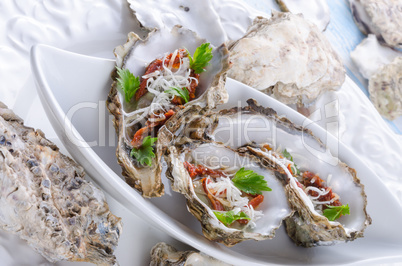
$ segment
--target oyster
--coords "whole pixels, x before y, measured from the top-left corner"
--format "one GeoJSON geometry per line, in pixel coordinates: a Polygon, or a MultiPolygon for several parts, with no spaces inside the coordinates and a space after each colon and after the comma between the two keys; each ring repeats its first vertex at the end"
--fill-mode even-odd
{"type": "Polygon", "coordinates": [[[296,0],[276,0],[280,8],[284,12],[290,12],[294,14],[299,14],[299,13],[303,14],[304,18],[314,23],[321,31],[325,31],[326,28],[330,21],[330,14],[328,4],[325,0],[306,0],[302,1],[296,0]]]}
{"type": "Polygon", "coordinates": [[[188,265],[197,266],[197,265],[201,266],[205,265],[216,266],[228,266],[229,264],[219,261],[205,254],[199,252],[193,251],[177,251],[174,247],[163,242],[160,242],[153,247],[151,251],[151,261],[150,266],[167,265],[177,265],[184,266],[188,265]]]}
{"type": "Polygon", "coordinates": [[[357,67],[364,78],[369,79],[384,65],[391,63],[395,58],[402,55],[402,53],[396,50],[386,46],[380,44],[377,39],[374,35],[370,34],[367,38],[362,41],[351,53],[351,58],[357,67]]]}
{"type": "Polygon", "coordinates": [[[384,117],[388,119],[393,120],[402,115],[402,56],[399,56],[390,63],[380,68],[377,73],[372,76],[369,81],[369,88],[370,98],[376,108],[384,117]]]}
{"type": "Polygon", "coordinates": [[[360,30],[365,34],[375,34],[379,41],[395,48],[402,48],[402,33],[400,29],[402,28],[402,2],[399,0],[350,0],[351,9],[355,21],[360,30]]]}
{"type": "Polygon", "coordinates": [[[338,89],[343,83],[345,78],[345,70],[339,58],[325,37],[314,24],[304,19],[302,15],[298,15],[273,11],[270,19],[260,17],[256,18],[244,37],[229,46],[233,67],[228,71],[228,76],[270,95],[287,104],[300,103],[309,104],[325,91],[338,89]]]}
{"type": "Polygon", "coordinates": [[[261,167],[253,157],[239,154],[231,149],[213,142],[196,141],[186,138],[174,141],[174,145],[168,147],[167,155],[168,169],[166,175],[172,182],[172,189],[183,194],[186,198],[189,211],[201,222],[204,236],[210,240],[222,243],[228,246],[232,246],[242,241],[253,239],[260,240],[273,238],[276,230],[281,224],[283,219],[291,215],[292,211],[287,203],[284,190],[281,184],[275,177],[275,172],[261,167]],[[265,191],[251,196],[245,193],[234,180],[246,171],[252,171],[253,175],[256,174],[266,181],[271,191],[265,191]]]}
{"type": "Polygon", "coordinates": [[[207,110],[227,101],[228,96],[224,87],[225,73],[229,66],[228,51],[225,45],[216,48],[210,47],[192,31],[176,25],[171,32],[164,30],[153,30],[145,41],[141,40],[134,32],[129,34],[127,43],[115,49],[117,67],[129,72],[135,76],[141,77],[139,88],[134,94],[129,97],[123,93],[120,81],[122,77],[118,78],[114,75],[114,82],[108,97],[107,108],[115,116],[114,123],[118,138],[116,154],[127,183],[141,192],[144,197],[158,197],[162,195],[164,190],[161,178],[162,143],[159,139],[154,146],[155,139],[149,136],[157,136],[159,130],[173,114],[177,115],[181,112],[181,108],[189,108],[195,105],[199,106],[207,110]],[[201,46],[210,52],[209,65],[204,67],[205,72],[199,74],[192,68],[189,53],[194,53],[201,46]],[[148,153],[155,156],[149,156],[144,159],[140,149],[146,141],[148,145],[146,148],[148,153]]]}
{"type": "Polygon", "coordinates": [[[69,158],[61,154],[56,146],[44,137],[43,132],[23,126],[23,121],[4,105],[0,101],[0,228],[9,232],[16,234],[23,239],[36,251],[52,262],[64,260],[75,261],[86,261],[101,265],[110,265],[116,262],[113,252],[117,244],[122,229],[121,220],[110,212],[103,193],[96,187],[82,178],[85,174],[82,168],[69,158]]]}
{"type": "MultiPolygon", "coordinates": [[[[178,167],[180,160],[186,159],[187,153],[180,150],[191,149],[191,153],[195,153],[199,147],[194,147],[195,143],[213,141],[237,150],[240,154],[235,156],[252,155],[267,172],[271,172],[284,186],[286,193],[286,200],[295,211],[294,215],[285,219],[286,230],[291,238],[299,245],[308,247],[320,245],[329,245],[337,242],[353,240],[358,237],[362,237],[364,229],[372,222],[366,211],[367,202],[363,187],[354,170],[341,162],[328,151],[324,144],[307,129],[294,124],[284,117],[279,117],[273,109],[259,106],[255,101],[250,99],[246,108],[234,108],[217,112],[210,112],[194,118],[190,121],[185,121],[185,126],[179,129],[179,134],[191,139],[174,145],[170,148],[171,174],[174,178],[173,188],[187,194],[190,210],[195,204],[194,196],[189,188],[191,184],[182,167],[178,167]],[[340,217],[327,217],[327,208],[350,209],[350,215],[344,215],[340,217]]],[[[205,223],[210,222],[209,228],[204,224],[204,233],[214,234],[218,231],[213,223],[199,218],[207,216],[200,207],[196,216],[205,223]]],[[[219,148],[209,148],[209,153],[219,154],[219,148]]],[[[200,154],[208,154],[208,150],[203,153],[198,153],[199,158],[203,158],[200,154]]]]}
{"type": "Polygon", "coordinates": [[[401,89],[401,85],[399,81],[401,72],[402,74],[401,64],[402,52],[380,44],[375,36],[371,34],[357,46],[353,52],[351,52],[351,57],[353,61],[357,66],[361,74],[367,79],[369,79],[369,84],[368,89],[370,94],[370,98],[376,108],[380,113],[384,117],[391,120],[395,119],[402,114],[401,89]]]}

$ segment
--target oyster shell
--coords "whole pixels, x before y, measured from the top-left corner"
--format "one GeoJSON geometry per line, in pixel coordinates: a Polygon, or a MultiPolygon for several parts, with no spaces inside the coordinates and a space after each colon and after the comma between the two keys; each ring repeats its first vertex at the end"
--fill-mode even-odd
{"type": "Polygon", "coordinates": [[[369,79],[369,84],[368,89],[370,94],[370,98],[376,108],[380,113],[384,117],[391,120],[395,119],[402,114],[401,89],[401,85],[399,81],[400,75],[402,71],[400,63],[402,56],[402,52],[380,44],[375,36],[371,34],[359,44],[351,54],[351,57],[353,61],[357,66],[361,74],[367,79],[369,79]]]}
{"type": "Polygon", "coordinates": [[[372,76],[369,81],[369,88],[370,98],[376,108],[380,113],[382,115],[389,120],[393,120],[402,115],[402,55],[393,60],[390,64],[385,65],[379,69],[377,73],[372,76]]]}
{"type": "Polygon", "coordinates": [[[304,19],[302,15],[298,15],[273,11],[270,19],[260,17],[256,18],[244,37],[229,46],[233,67],[228,71],[228,76],[270,95],[287,104],[298,103],[308,104],[314,100],[321,94],[328,90],[335,90],[343,84],[345,76],[345,70],[339,58],[325,37],[314,24],[304,19]]]}
{"type": "Polygon", "coordinates": [[[64,260],[91,262],[100,265],[110,265],[117,262],[113,252],[117,244],[122,229],[121,220],[110,212],[103,193],[96,187],[83,178],[85,174],[82,168],[69,158],[60,153],[55,145],[45,138],[43,132],[23,126],[23,121],[4,105],[0,101],[0,228],[9,232],[16,234],[23,239],[36,251],[52,262],[64,260]]]}
{"type": "Polygon", "coordinates": [[[330,14],[328,5],[325,0],[306,0],[302,1],[296,0],[276,0],[280,8],[284,12],[290,12],[294,14],[299,14],[299,13],[303,14],[304,18],[314,23],[321,31],[325,31],[326,28],[330,21],[330,14]]]}
{"type": "MultiPolygon", "coordinates": [[[[189,121],[180,130],[180,134],[199,141],[214,141],[238,150],[239,152],[247,154],[251,153],[268,171],[274,171],[277,178],[284,184],[288,202],[296,212],[293,216],[285,219],[286,230],[291,238],[299,245],[308,247],[320,245],[328,245],[343,241],[349,241],[362,236],[365,228],[372,222],[366,211],[367,202],[363,187],[354,170],[341,162],[328,151],[324,144],[307,129],[294,124],[284,117],[279,117],[273,109],[259,106],[255,100],[247,100],[249,106],[242,108],[235,108],[204,114],[189,121]],[[332,189],[338,195],[341,202],[349,205],[351,214],[340,218],[335,221],[330,221],[322,213],[324,207],[319,207],[321,203],[313,202],[312,198],[307,193],[307,185],[299,187],[301,174],[295,174],[294,170],[288,170],[293,163],[297,164],[301,172],[307,172],[316,173],[323,181],[325,190],[332,189]],[[286,152],[292,154],[294,162],[283,158],[286,152]],[[272,151],[270,152],[265,148],[267,144],[272,151]]],[[[180,172],[176,172],[175,183],[179,180],[180,172]]],[[[174,158],[182,158],[178,154],[174,158]]],[[[186,145],[192,145],[189,140],[186,145]]],[[[172,146],[171,151],[177,149],[172,146]]],[[[181,189],[186,190],[184,184],[181,189]]],[[[330,201],[336,201],[332,197],[330,201]]]]}
{"type": "Polygon", "coordinates": [[[229,264],[219,261],[205,254],[199,252],[193,251],[177,251],[174,247],[163,242],[160,242],[153,247],[151,251],[151,266],[165,265],[190,266],[202,266],[206,265],[215,266],[229,266],[229,264]]]}
{"type": "MultiPolygon", "coordinates": [[[[208,239],[231,246],[246,240],[263,240],[273,238],[276,230],[281,224],[283,219],[289,216],[293,213],[287,202],[282,185],[275,177],[275,172],[260,166],[252,156],[242,155],[224,146],[211,142],[197,141],[186,138],[174,141],[174,145],[168,146],[167,154],[168,169],[166,175],[171,181],[173,190],[186,196],[188,209],[201,223],[204,236],[208,239]],[[227,184],[233,175],[243,167],[264,177],[272,191],[266,191],[262,193],[264,200],[256,211],[248,205],[249,201],[246,196],[238,197],[233,195],[242,193],[233,185],[227,184]],[[224,186],[226,190],[222,193],[216,192],[214,198],[226,207],[221,209],[213,208],[204,187],[203,180],[194,178],[186,164],[198,165],[224,173],[225,175],[216,179],[208,189],[213,190],[217,187],[224,186]],[[232,211],[236,214],[243,212],[251,219],[246,225],[235,222],[230,225],[226,225],[217,218],[215,211],[232,211]]],[[[206,183],[213,174],[207,173],[206,183]]]]}
{"type": "Polygon", "coordinates": [[[402,53],[396,50],[386,46],[381,45],[373,34],[369,34],[367,38],[362,41],[351,53],[351,58],[357,67],[364,78],[369,79],[384,65],[391,63],[395,58],[402,55],[402,53]]]}
{"type": "Polygon", "coordinates": [[[402,28],[402,2],[399,0],[350,0],[351,9],[355,21],[360,30],[365,34],[375,34],[380,42],[385,43],[391,47],[402,48],[402,33],[400,29],[402,28]]]}
{"type": "MultiPolygon", "coordinates": [[[[134,133],[145,126],[149,115],[158,112],[165,107],[160,108],[161,104],[154,102],[155,97],[153,93],[147,92],[139,101],[132,99],[128,104],[124,98],[114,75],[114,82],[108,97],[107,108],[114,116],[114,123],[118,139],[116,154],[123,171],[122,173],[127,183],[138,190],[145,197],[160,197],[164,192],[161,176],[162,143],[159,139],[156,143],[156,157],[152,159],[151,166],[141,165],[129,155],[133,147],[130,142],[134,133]]],[[[117,67],[128,70],[136,76],[142,77],[145,71],[145,67],[156,59],[181,48],[185,48],[192,53],[206,40],[200,38],[194,32],[176,25],[171,31],[161,30],[155,30],[150,33],[146,40],[142,40],[134,33],[129,33],[127,43],[115,49],[116,63],[117,67]]],[[[213,57],[206,69],[199,77],[199,82],[195,94],[195,99],[185,104],[183,108],[190,108],[195,105],[199,106],[207,110],[227,101],[228,97],[224,84],[226,77],[225,73],[229,67],[228,51],[225,45],[212,49],[213,57]]],[[[181,111],[176,107],[172,107],[178,116],[181,111]]]]}

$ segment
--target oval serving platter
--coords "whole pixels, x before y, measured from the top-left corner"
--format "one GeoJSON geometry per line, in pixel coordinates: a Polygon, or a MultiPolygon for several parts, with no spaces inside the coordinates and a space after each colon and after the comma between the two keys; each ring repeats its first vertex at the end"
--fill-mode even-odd
{"type": "Polygon", "coordinates": [[[162,198],[152,199],[145,199],[123,181],[120,168],[115,157],[116,138],[110,115],[106,109],[105,102],[111,83],[110,75],[115,65],[115,61],[76,54],[44,45],[36,45],[31,50],[31,64],[41,101],[56,133],[74,159],[85,168],[87,173],[109,194],[139,216],[181,241],[205,253],[228,263],[236,265],[287,264],[342,264],[372,262],[396,262],[402,260],[402,231],[399,226],[402,216],[402,210],[396,199],[374,173],[348,148],[323,129],[295,111],[268,96],[234,80],[228,78],[225,84],[230,96],[229,102],[219,108],[229,108],[235,106],[245,106],[247,98],[256,98],[261,105],[275,109],[279,115],[285,116],[296,124],[303,125],[325,142],[333,154],[338,154],[338,158],[354,168],[365,187],[368,200],[367,209],[374,223],[365,230],[365,237],[351,242],[328,247],[304,248],[295,246],[286,234],[283,226],[278,230],[274,239],[259,242],[247,241],[230,248],[206,240],[201,233],[201,227],[198,222],[186,209],[185,200],[181,195],[170,190],[170,185],[163,175],[166,193],[162,198]]]}

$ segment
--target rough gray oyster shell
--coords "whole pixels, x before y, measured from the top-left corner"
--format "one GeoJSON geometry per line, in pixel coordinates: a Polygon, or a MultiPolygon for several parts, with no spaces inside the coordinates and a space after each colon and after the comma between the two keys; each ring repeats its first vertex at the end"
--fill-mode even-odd
{"type": "Polygon", "coordinates": [[[17,116],[0,101],[0,228],[9,232],[16,234],[23,239],[36,251],[52,262],[64,260],[75,261],[86,261],[101,265],[111,265],[117,262],[113,252],[118,243],[122,228],[121,220],[111,213],[105,199],[103,192],[83,178],[85,174],[82,168],[69,158],[60,153],[55,145],[44,137],[43,132],[23,126],[23,120],[17,116]]]}
{"type": "Polygon", "coordinates": [[[321,31],[312,23],[303,18],[303,16],[273,11],[271,19],[257,17],[244,36],[230,45],[231,59],[233,66],[228,72],[228,76],[261,91],[266,93],[287,104],[301,103],[307,104],[313,101],[321,94],[329,90],[336,90],[343,84],[345,77],[345,70],[339,58],[321,31]]]}
{"type": "Polygon", "coordinates": [[[387,119],[392,120],[402,115],[402,55],[394,59],[391,63],[383,66],[370,78],[369,83],[369,88],[370,98],[377,110],[387,119]]]}
{"type": "MultiPolygon", "coordinates": [[[[296,244],[308,247],[322,245],[330,245],[339,242],[350,241],[363,236],[363,231],[372,221],[366,211],[367,202],[363,187],[354,170],[341,162],[328,151],[324,144],[307,129],[293,123],[284,117],[279,117],[273,109],[260,106],[254,100],[247,100],[249,106],[242,108],[234,108],[217,112],[210,112],[186,121],[179,134],[193,140],[185,140],[185,145],[194,150],[193,143],[210,141],[231,147],[239,152],[254,155],[261,165],[275,172],[275,176],[281,181],[284,186],[289,204],[295,211],[294,215],[285,219],[286,231],[296,244]],[[336,193],[340,196],[340,200],[344,205],[349,204],[351,215],[343,216],[335,221],[329,221],[308,195],[305,189],[298,186],[298,180],[288,169],[290,161],[280,156],[285,148],[293,157],[294,161],[302,172],[310,171],[317,174],[336,193]],[[272,148],[272,152],[263,149],[267,143],[272,148]]],[[[213,235],[217,230],[211,224],[209,228],[204,225],[204,235],[206,230],[213,235]]],[[[173,145],[170,151],[180,149],[180,143],[173,145]]],[[[176,177],[173,173],[175,183],[182,173],[176,171],[176,177]]],[[[205,214],[201,210],[197,217],[201,217],[205,214]]],[[[177,155],[171,158],[184,158],[177,155]]],[[[186,190],[186,186],[182,186],[182,190],[186,190]]],[[[300,173],[296,176],[300,179],[300,173]]]]}
{"type": "MultiPolygon", "coordinates": [[[[139,110],[145,110],[148,108],[153,108],[150,102],[142,102],[138,101],[138,106],[133,106],[124,102],[124,98],[118,88],[116,80],[116,75],[114,75],[112,87],[108,96],[107,107],[110,112],[114,115],[114,123],[118,139],[116,154],[123,171],[122,173],[128,184],[138,190],[145,197],[159,197],[164,194],[164,189],[161,179],[161,164],[163,144],[159,138],[156,144],[156,157],[153,158],[151,167],[141,165],[130,156],[130,152],[132,148],[129,135],[132,134],[132,127],[138,129],[144,126],[145,121],[140,113],[131,115],[139,110]]],[[[127,68],[136,76],[140,76],[144,75],[146,65],[150,63],[157,58],[163,57],[164,54],[173,52],[176,49],[185,48],[192,54],[198,46],[206,42],[193,32],[180,26],[175,26],[171,32],[164,30],[155,30],[150,33],[146,40],[141,40],[139,36],[134,33],[129,33],[127,43],[115,49],[116,62],[116,66],[120,68],[127,68]]],[[[213,49],[213,58],[204,73],[200,74],[200,83],[197,90],[196,98],[184,105],[186,109],[192,106],[199,106],[207,110],[227,101],[228,97],[226,90],[224,86],[226,76],[226,72],[229,67],[229,53],[225,45],[213,49]]],[[[178,115],[182,111],[176,110],[178,115]]]]}
{"type": "Polygon", "coordinates": [[[193,251],[178,251],[172,246],[163,242],[160,242],[153,247],[151,251],[151,260],[150,265],[153,266],[169,265],[176,266],[203,266],[207,265],[214,266],[229,266],[229,264],[219,261],[205,254],[199,252],[193,251]]]}
{"type": "Polygon", "coordinates": [[[391,47],[402,48],[402,2],[399,0],[350,0],[351,9],[355,21],[360,30],[365,34],[375,34],[379,41],[386,44],[391,47]]]}

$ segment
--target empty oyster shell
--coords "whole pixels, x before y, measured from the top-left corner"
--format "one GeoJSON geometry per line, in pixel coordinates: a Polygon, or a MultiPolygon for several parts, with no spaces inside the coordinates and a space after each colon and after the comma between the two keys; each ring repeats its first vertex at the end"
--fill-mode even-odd
{"type": "MultiPolygon", "coordinates": [[[[242,108],[234,108],[217,112],[211,112],[195,118],[191,121],[186,121],[185,125],[180,130],[180,134],[199,141],[214,141],[233,148],[237,148],[239,152],[253,154],[267,170],[274,171],[277,178],[284,184],[288,202],[296,212],[293,216],[285,219],[285,223],[288,234],[298,245],[309,247],[313,246],[334,244],[338,242],[353,240],[358,237],[362,237],[364,229],[372,222],[366,211],[367,202],[363,187],[354,170],[341,162],[328,151],[323,143],[308,130],[295,124],[283,117],[279,117],[273,109],[260,107],[255,101],[251,99],[247,101],[249,106],[242,108]],[[304,184],[304,173],[315,173],[317,181],[319,177],[323,184],[320,188],[323,193],[332,193],[329,202],[323,201],[319,202],[308,194],[309,184],[304,184]],[[337,200],[337,194],[343,205],[349,204],[350,215],[345,215],[334,221],[330,221],[322,213],[325,209],[324,204],[331,204],[337,200]],[[293,164],[297,164],[300,174],[293,170],[293,164]],[[283,158],[286,153],[290,153],[294,158],[283,158]]],[[[174,178],[176,183],[181,172],[175,172],[174,178]]],[[[173,158],[186,158],[179,153],[173,158]]],[[[187,145],[191,148],[192,142],[187,141],[187,145]]],[[[187,190],[184,184],[181,190],[187,190]]],[[[177,149],[173,146],[171,150],[177,149]]],[[[217,148],[212,149],[216,152],[217,148]]]]}
{"type": "Polygon", "coordinates": [[[160,242],[153,247],[151,251],[151,266],[165,265],[196,266],[203,266],[207,265],[212,266],[229,266],[229,264],[219,261],[205,254],[199,252],[193,251],[177,251],[174,247],[163,242],[160,242]]]}
{"type": "Polygon", "coordinates": [[[306,0],[302,1],[296,0],[276,0],[280,8],[284,12],[290,12],[294,14],[299,14],[299,13],[303,14],[304,18],[314,23],[321,31],[325,31],[326,28],[330,21],[330,14],[328,4],[325,0],[306,0]]]}
{"type": "Polygon", "coordinates": [[[345,76],[345,70],[339,58],[325,37],[314,24],[304,19],[302,15],[298,15],[273,11],[270,19],[259,17],[255,19],[253,24],[248,30],[244,37],[229,46],[233,67],[228,71],[228,76],[275,97],[286,104],[299,103],[309,104],[321,94],[328,90],[335,90],[343,84],[345,76]]]}
{"type": "Polygon", "coordinates": [[[82,168],[69,158],[60,153],[55,145],[45,138],[43,132],[23,126],[23,121],[0,101],[0,228],[17,235],[24,240],[36,251],[52,262],[64,260],[91,262],[100,265],[111,265],[117,262],[113,252],[117,245],[122,228],[121,220],[111,213],[101,190],[83,178],[85,174],[82,168]]]}
{"type": "Polygon", "coordinates": [[[402,28],[402,3],[398,0],[350,0],[351,9],[355,21],[360,30],[365,34],[369,34],[371,33],[376,35],[379,41],[385,43],[391,47],[402,48],[402,33],[400,29],[402,28]]]}
{"type": "MultiPolygon", "coordinates": [[[[141,192],[144,197],[158,197],[164,194],[164,190],[161,178],[162,143],[159,138],[156,144],[155,158],[152,159],[151,166],[143,165],[129,155],[133,148],[132,139],[136,132],[148,125],[148,120],[154,115],[160,118],[160,111],[165,121],[168,117],[162,114],[170,109],[163,111],[166,106],[154,101],[159,99],[154,95],[167,95],[160,92],[148,92],[138,100],[131,99],[128,103],[119,87],[115,76],[114,81],[108,97],[107,105],[108,109],[114,116],[114,123],[118,138],[118,143],[116,153],[118,161],[122,168],[127,183],[141,192]]],[[[135,33],[129,33],[127,43],[115,49],[116,63],[117,67],[128,70],[136,76],[144,77],[145,67],[156,59],[165,57],[167,53],[172,53],[180,48],[186,48],[188,52],[192,53],[205,41],[193,32],[176,25],[171,31],[161,30],[155,30],[150,33],[145,41],[141,40],[135,33]]],[[[213,57],[205,71],[199,75],[199,83],[193,96],[195,99],[184,105],[186,107],[197,105],[207,110],[227,101],[228,96],[224,87],[225,73],[229,66],[227,46],[223,45],[212,50],[213,57]]],[[[178,106],[170,106],[176,115],[181,112],[178,106]]],[[[171,72],[174,80],[178,79],[179,74],[171,72]]],[[[156,80],[157,78],[151,77],[150,79],[156,80]]],[[[160,73],[164,71],[154,71],[160,73]]]]}
{"type": "Polygon", "coordinates": [[[399,56],[390,63],[380,68],[377,73],[372,76],[369,81],[369,88],[370,98],[377,110],[386,118],[392,120],[402,115],[402,56],[399,56]]]}

